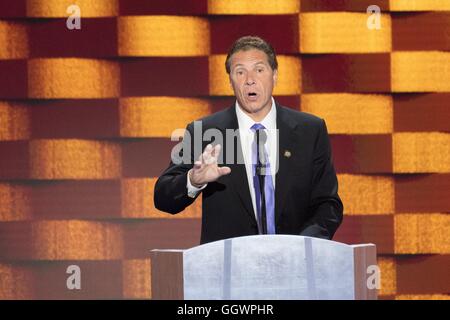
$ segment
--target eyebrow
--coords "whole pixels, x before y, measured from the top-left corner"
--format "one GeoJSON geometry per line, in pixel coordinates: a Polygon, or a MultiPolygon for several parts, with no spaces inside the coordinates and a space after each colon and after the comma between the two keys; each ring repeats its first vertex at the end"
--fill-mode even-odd
{"type": "MultiPolygon", "coordinates": [[[[254,64],[254,65],[258,65],[261,64],[265,65],[265,62],[261,60],[255,63],[254,64]]],[[[242,66],[245,66],[242,64],[238,64],[234,66],[234,68],[242,66]]]]}

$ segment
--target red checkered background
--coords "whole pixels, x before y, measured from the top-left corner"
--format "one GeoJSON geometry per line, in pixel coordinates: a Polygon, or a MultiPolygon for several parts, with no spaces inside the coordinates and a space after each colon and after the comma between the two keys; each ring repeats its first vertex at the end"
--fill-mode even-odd
{"type": "Polygon", "coordinates": [[[0,299],[47,298],[151,298],[149,251],[154,248],[187,248],[199,244],[201,199],[183,213],[173,217],[160,212],[153,207],[153,190],[155,179],[168,164],[171,148],[176,144],[169,139],[172,131],[195,119],[231,105],[233,98],[224,68],[225,53],[232,42],[241,35],[260,35],[273,44],[279,56],[279,83],[275,90],[275,99],[289,107],[318,115],[326,120],[331,138],[340,191],[345,207],[345,221],[334,239],[348,243],[376,243],[382,275],[380,298],[449,298],[450,286],[450,133],[450,0],[146,0],[0,0],[0,299]],[[82,270],[81,290],[68,290],[66,268],[77,264],[82,270]],[[81,12],[81,29],[70,30],[65,25],[75,3],[81,12]],[[369,15],[366,10],[370,4],[381,8],[381,16],[369,15]]]}

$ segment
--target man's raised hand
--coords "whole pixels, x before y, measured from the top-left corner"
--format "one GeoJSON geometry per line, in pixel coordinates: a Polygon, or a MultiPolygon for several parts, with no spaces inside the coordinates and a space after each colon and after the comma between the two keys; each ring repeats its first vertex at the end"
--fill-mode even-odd
{"type": "Polygon", "coordinates": [[[219,167],[217,163],[218,159],[221,149],[221,145],[217,145],[213,147],[211,144],[208,144],[198,159],[194,164],[193,168],[188,172],[191,184],[196,187],[200,187],[207,183],[215,181],[220,177],[229,174],[232,170],[227,166],[219,167]]]}

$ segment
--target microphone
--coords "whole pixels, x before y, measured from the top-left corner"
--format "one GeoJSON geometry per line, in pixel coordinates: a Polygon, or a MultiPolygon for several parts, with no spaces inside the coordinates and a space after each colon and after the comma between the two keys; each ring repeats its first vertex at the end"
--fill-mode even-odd
{"type": "Polygon", "coordinates": [[[257,174],[260,189],[261,199],[261,234],[267,234],[267,220],[266,215],[265,192],[265,179],[268,160],[267,162],[264,146],[267,140],[267,135],[263,129],[259,129],[255,131],[256,137],[257,157],[256,172],[256,176],[257,174]]]}

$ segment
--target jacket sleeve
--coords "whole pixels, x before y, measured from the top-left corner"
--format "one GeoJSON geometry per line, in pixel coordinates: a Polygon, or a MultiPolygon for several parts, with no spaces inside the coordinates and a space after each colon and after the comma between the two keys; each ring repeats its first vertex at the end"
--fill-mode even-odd
{"type": "Polygon", "coordinates": [[[181,147],[175,155],[179,156],[178,161],[174,161],[173,157],[174,153],[173,151],[169,166],[158,179],[155,185],[154,192],[154,205],[159,210],[173,214],[181,212],[188,206],[193,203],[196,198],[189,197],[187,193],[187,173],[193,166],[194,161],[193,148],[193,134],[192,123],[187,126],[183,140],[179,145],[181,147]]]}
{"type": "Polygon", "coordinates": [[[307,222],[305,228],[301,231],[300,235],[327,239],[331,239],[342,221],[343,217],[343,205],[338,193],[338,183],[337,178],[333,164],[330,144],[326,125],[323,119],[317,138],[314,150],[313,169],[312,186],[309,210],[311,218],[307,222]]]}

